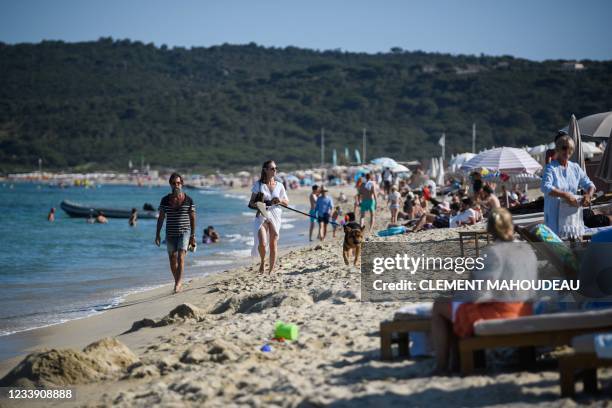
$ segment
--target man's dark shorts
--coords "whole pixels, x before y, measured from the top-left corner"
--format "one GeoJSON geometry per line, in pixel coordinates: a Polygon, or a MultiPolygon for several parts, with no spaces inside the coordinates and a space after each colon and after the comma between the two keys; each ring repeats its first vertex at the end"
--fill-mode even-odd
{"type": "Polygon", "coordinates": [[[437,215],[433,222],[434,227],[439,228],[449,228],[450,222],[450,217],[447,215],[437,215]]]}
{"type": "Polygon", "coordinates": [[[330,220],[330,214],[323,214],[318,216],[318,222],[321,223],[328,224],[330,220]]]}

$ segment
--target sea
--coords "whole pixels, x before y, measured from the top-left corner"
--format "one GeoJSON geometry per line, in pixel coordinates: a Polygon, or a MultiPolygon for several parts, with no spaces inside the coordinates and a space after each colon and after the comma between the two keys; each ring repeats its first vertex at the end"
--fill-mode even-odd
{"type": "MultiPolygon", "coordinates": [[[[0,183],[0,336],[60,323],[93,315],[119,305],[127,295],[172,283],[165,243],[158,247],[154,244],[156,219],[139,219],[136,227],[129,227],[127,219],[109,219],[108,224],[88,224],[85,218],[71,218],[59,207],[63,199],[93,207],[134,208],[142,209],[146,202],[157,208],[162,197],[169,192],[169,187],[109,185],[61,188],[44,184],[28,183],[0,183]],[[47,214],[52,207],[56,209],[56,222],[47,222],[47,214]]],[[[217,189],[185,190],[194,200],[197,212],[197,251],[188,255],[186,262],[185,280],[224,271],[246,262],[256,262],[249,255],[253,244],[252,223],[254,212],[247,207],[248,196],[217,189]],[[211,224],[222,235],[219,243],[202,245],[202,231],[211,224]]],[[[308,218],[284,209],[280,241],[280,247],[303,245],[307,240],[308,218]]]]}

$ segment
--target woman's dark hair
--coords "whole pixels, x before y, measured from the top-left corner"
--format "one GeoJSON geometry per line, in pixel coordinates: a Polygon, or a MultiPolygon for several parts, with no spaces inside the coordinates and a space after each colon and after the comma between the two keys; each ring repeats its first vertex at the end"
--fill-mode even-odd
{"type": "Polygon", "coordinates": [[[268,168],[270,164],[274,162],[273,160],[268,160],[263,163],[261,172],[259,182],[263,183],[267,183],[267,181],[266,168],[268,168]]]}
{"type": "Polygon", "coordinates": [[[488,185],[484,185],[482,189],[486,194],[493,194],[493,189],[488,185]]]}
{"type": "Polygon", "coordinates": [[[182,176],[182,175],[178,174],[180,173],[175,172],[171,174],[169,180],[169,184],[173,184],[173,183],[176,178],[180,178],[181,179],[181,183],[184,184],[184,180],[182,176]]]}

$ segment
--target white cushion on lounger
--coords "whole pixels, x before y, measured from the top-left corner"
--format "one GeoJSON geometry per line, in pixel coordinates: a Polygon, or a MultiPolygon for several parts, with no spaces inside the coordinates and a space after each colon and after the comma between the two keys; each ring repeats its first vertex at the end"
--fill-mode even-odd
{"type": "Polygon", "coordinates": [[[433,302],[423,302],[421,303],[412,303],[405,306],[396,311],[394,316],[394,320],[415,320],[426,319],[430,318],[433,306],[433,302]]]}
{"type": "Polygon", "coordinates": [[[612,326],[612,308],[600,310],[550,314],[530,316],[508,319],[498,319],[484,320],[474,323],[475,335],[500,335],[541,332],[544,331],[557,331],[569,329],[583,329],[612,326]]]}

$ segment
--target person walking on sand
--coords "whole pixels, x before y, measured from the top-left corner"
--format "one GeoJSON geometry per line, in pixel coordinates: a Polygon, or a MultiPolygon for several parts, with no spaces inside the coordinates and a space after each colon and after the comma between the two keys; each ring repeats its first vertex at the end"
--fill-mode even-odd
{"type": "Polygon", "coordinates": [[[318,198],[316,204],[316,210],[318,218],[319,226],[319,232],[318,234],[319,240],[324,241],[326,236],[327,230],[327,226],[329,223],[331,215],[333,208],[333,202],[332,198],[327,195],[328,190],[322,187],[320,191],[321,194],[318,198]]]}
{"type": "Polygon", "coordinates": [[[315,208],[318,197],[319,189],[316,184],[312,186],[312,191],[309,197],[310,206],[309,215],[311,216],[310,220],[309,235],[309,241],[312,241],[312,234],[314,229],[315,223],[317,220],[317,214],[315,208]]]}
{"type": "Polygon", "coordinates": [[[183,178],[179,173],[174,173],[170,176],[169,183],[173,192],[163,197],[159,206],[159,214],[156,231],[155,244],[159,247],[161,242],[160,231],[166,219],[166,243],[169,259],[171,271],[175,282],[174,289],[174,293],[181,292],[183,283],[184,263],[188,248],[196,246],[195,236],[196,214],[194,201],[188,195],[182,192],[183,182],[183,178]]]}
{"type": "Polygon", "coordinates": [[[285,189],[282,183],[276,181],[275,176],[278,170],[274,161],[269,160],[263,163],[260,178],[252,187],[252,194],[249,203],[249,207],[253,208],[256,202],[261,201],[265,202],[268,218],[258,211],[253,224],[254,230],[254,245],[252,251],[253,256],[259,255],[261,260],[259,272],[263,274],[265,267],[266,245],[269,249],[269,264],[268,273],[272,273],[275,264],[277,253],[278,240],[281,228],[282,207],[279,204],[287,206],[289,202],[285,189]]]}
{"type": "Polygon", "coordinates": [[[391,192],[391,190],[393,183],[393,174],[389,168],[385,167],[382,173],[382,177],[384,189],[384,192],[388,199],[391,192]]]}
{"type": "Polygon", "coordinates": [[[371,232],[374,224],[375,218],[376,202],[377,198],[376,191],[376,186],[372,180],[372,176],[369,172],[366,176],[366,181],[360,185],[358,191],[360,206],[360,224],[364,225],[365,212],[370,212],[370,218],[368,231],[371,232]]]}
{"type": "Polygon", "coordinates": [[[50,222],[54,222],[55,220],[55,208],[51,208],[48,214],[48,221],[50,222]]]}

